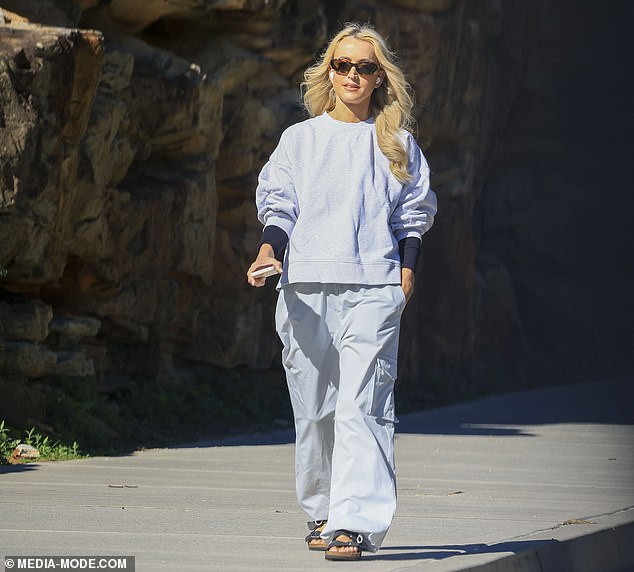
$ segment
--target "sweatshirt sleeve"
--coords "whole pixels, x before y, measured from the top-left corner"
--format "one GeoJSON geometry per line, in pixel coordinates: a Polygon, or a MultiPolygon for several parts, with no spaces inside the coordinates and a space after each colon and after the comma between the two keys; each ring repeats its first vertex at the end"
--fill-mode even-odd
{"type": "Polygon", "coordinates": [[[279,227],[273,224],[270,224],[264,227],[260,243],[260,246],[265,243],[270,245],[273,249],[275,258],[281,261],[283,260],[285,250],[288,243],[288,235],[279,227]]]}
{"type": "Polygon", "coordinates": [[[397,241],[410,237],[420,238],[432,226],[437,209],[436,194],[430,189],[430,171],[426,159],[412,135],[408,134],[408,141],[409,171],[412,178],[404,185],[398,202],[390,218],[390,227],[397,241]]]}
{"type": "Polygon", "coordinates": [[[299,210],[290,166],[284,160],[284,154],[282,150],[282,140],[260,172],[256,192],[256,203],[259,221],[266,226],[273,225],[279,227],[290,237],[298,216],[299,210]]]}

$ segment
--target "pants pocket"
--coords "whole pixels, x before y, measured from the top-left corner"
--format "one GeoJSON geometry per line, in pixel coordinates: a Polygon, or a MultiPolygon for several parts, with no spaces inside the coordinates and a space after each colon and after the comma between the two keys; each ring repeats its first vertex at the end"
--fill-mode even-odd
{"type": "Polygon", "coordinates": [[[379,421],[394,423],[399,421],[395,418],[394,406],[394,390],[396,371],[396,364],[383,358],[377,358],[375,372],[373,395],[370,414],[379,421]]]}

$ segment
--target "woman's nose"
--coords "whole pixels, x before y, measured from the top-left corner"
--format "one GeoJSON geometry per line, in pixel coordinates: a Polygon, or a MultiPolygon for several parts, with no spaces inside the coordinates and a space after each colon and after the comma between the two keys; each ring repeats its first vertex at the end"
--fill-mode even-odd
{"type": "Polygon", "coordinates": [[[356,67],[357,66],[352,65],[349,72],[348,71],[347,77],[356,78],[358,77],[358,73],[356,67]]]}

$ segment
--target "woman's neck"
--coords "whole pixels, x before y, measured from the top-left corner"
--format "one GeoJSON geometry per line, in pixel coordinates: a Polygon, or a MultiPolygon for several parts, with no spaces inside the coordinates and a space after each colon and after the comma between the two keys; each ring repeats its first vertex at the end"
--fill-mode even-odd
{"type": "Polygon", "coordinates": [[[370,116],[369,108],[363,106],[363,109],[347,105],[338,100],[337,101],[333,110],[329,112],[330,117],[340,121],[354,123],[364,121],[366,121],[370,116]]]}

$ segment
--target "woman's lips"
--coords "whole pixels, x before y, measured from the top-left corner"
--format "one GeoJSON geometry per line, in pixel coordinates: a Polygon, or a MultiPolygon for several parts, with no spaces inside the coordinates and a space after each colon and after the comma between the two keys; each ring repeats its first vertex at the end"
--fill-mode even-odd
{"type": "Polygon", "coordinates": [[[345,89],[352,90],[357,90],[361,87],[356,84],[348,83],[344,83],[343,86],[345,89]]]}

